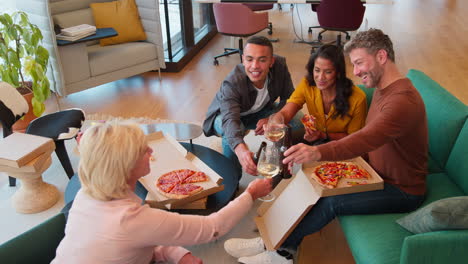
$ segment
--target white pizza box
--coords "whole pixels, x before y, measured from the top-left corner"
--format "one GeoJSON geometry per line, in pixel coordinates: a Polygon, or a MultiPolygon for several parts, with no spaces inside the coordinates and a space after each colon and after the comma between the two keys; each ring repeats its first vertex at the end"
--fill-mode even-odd
{"type": "Polygon", "coordinates": [[[258,216],[254,219],[267,249],[272,250],[278,249],[284,241],[294,229],[297,225],[316,203],[322,197],[334,195],[351,193],[383,189],[383,180],[361,157],[345,161],[355,163],[367,170],[371,174],[372,178],[368,180],[368,184],[351,186],[340,184],[334,189],[329,189],[318,184],[311,176],[313,172],[312,168],[326,162],[327,161],[313,162],[302,165],[302,169],[298,170],[291,179],[281,181],[279,185],[275,188],[273,192],[276,196],[275,201],[262,203],[259,207],[257,211],[258,216]]]}
{"type": "MultiPolygon", "coordinates": [[[[29,134],[19,133],[13,133],[7,137],[0,140],[0,165],[10,167],[16,168],[20,168],[38,157],[45,152],[49,152],[55,149],[55,144],[53,140],[49,138],[29,134]]],[[[39,162],[43,162],[47,159],[40,159],[39,162]]],[[[40,167],[41,163],[36,165],[40,167]]]]}
{"type": "Polygon", "coordinates": [[[201,160],[193,154],[189,152],[170,135],[162,132],[156,132],[148,135],[149,145],[153,150],[154,161],[150,161],[151,172],[146,176],[141,178],[140,181],[148,191],[146,202],[151,206],[161,208],[162,205],[169,209],[173,206],[180,206],[200,199],[217,192],[221,191],[225,188],[222,184],[223,178],[201,160]],[[194,195],[181,199],[174,199],[168,198],[158,192],[156,188],[156,181],[161,175],[176,169],[190,169],[198,171],[203,171],[211,180],[207,182],[196,183],[204,188],[204,190],[194,195]]]}

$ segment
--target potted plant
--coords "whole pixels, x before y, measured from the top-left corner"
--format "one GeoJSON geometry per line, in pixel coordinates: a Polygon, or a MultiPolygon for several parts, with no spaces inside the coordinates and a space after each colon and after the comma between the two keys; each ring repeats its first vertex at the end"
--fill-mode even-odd
{"type": "Polygon", "coordinates": [[[18,11],[10,15],[6,13],[0,14],[0,76],[1,80],[10,84],[15,87],[24,95],[25,93],[32,93],[32,97],[31,102],[33,114],[37,117],[41,116],[45,109],[44,101],[50,96],[50,84],[46,75],[49,58],[49,53],[41,44],[43,37],[39,28],[30,22],[26,13],[18,11]]]}

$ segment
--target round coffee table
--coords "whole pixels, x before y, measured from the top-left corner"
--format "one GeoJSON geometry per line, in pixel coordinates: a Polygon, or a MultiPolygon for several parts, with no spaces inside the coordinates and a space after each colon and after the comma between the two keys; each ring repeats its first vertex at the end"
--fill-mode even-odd
{"type": "MultiPolygon", "coordinates": [[[[207,209],[182,209],[170,210],[184,214],[190,214],[207,215],[220,209],[229,203],[235,196],[240,176],[233,163],[223,155],[209,148],[200,145],[188,143],[180,143],[187,151],[191,152],[210,167],[223,178],[224,190],[221,191],[208,196],[207,203],[207,209]]],[[[74,198],[75,198],[76,194],[81,187],[78,176],[75,174],[70,180],[65,191],[65,200],[66,208],[69,209],[74,198]]],[[[138,181],[135,193],[144,201],[148,192],[138,181]]]]}

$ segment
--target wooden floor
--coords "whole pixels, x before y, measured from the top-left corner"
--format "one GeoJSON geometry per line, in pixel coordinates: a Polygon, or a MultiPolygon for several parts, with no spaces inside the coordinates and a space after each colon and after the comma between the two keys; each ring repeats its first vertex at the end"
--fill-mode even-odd
{"type": "MultiPolygon", "coordinates": [[[[366,6],[367,27],[379,28],[391,36],[394,44],[397,63],[404,75],[411,68],[422,70],[463,102],[468,104],[468,26],[468,1],[446,0],[394,0],[392,5],[384,5],[370,4],[366,6]]],[[[238,55],[221,58],[219,66],[213,66],[213,56],[221,52],[224,47],[234,46],[235,41],[228,37],[218,35],[179,73],[162,73],[162,83],[158,80],[157,73],[150,73],[104,85],[65,97],[60,99],[61,108],[80,107],[90,114],[96,113],[127,117],[140,116],[202,122],[206,111],[221,82],[228,73],[239,61],[238,55]]],[[[309,5],[298,5],[294,10],[290,10],[288,5],[284,5],[282,13],[276,8],[270,12],[270,19],[273,23],[274,33],[272,37],[279,38],[279,42],[274,44],[275,53],[286,57],[293,81],[296,86],[305,74],[304,68],[310,52],[308,44],[294,43],[295,35],[292,23],[293,16],[297,33],[307,39],[316,37],[317,29],[312,37],[307,35],[307,26],[317,25],[316,13],[312,13],[309,5]]],[[[336,241],[326,242],[344,246],[333,247],[330,252],[321,252],[324,248],[315,250],[320,254],[313,253],[299,262],[304,263],[354,263],[348,251],[346,260],[331,261],[327,256],[340,255],[346,244],[338,230],[336,241]]],[[[49,99],[47,112],[57,111],[55,100],[49,99]]],[[[352,75],[351,68],[348,64],[349,75],[357,84],[361,82],[352,75]]],[[[335,39],[335,34],[325,34],[325,41],[335,39]]],[[[316,237],[310,237],[311,245],[317,245],[316,237]]],[[[266,31],[258,34],[266,35],[266,31]]]]}

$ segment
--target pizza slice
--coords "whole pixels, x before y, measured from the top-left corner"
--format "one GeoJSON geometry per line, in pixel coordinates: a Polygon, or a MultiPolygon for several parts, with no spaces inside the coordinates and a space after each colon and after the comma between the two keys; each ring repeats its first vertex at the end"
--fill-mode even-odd
{"type": "Polygon", "coordinates": [[[305,114],[304,115],[301,119],[301,121],[305,127],[310,129],[314,131],[316,131],[317,130],[316,125],[316,119],[313,115],[305,114]]]}
{"type": "Polygon", "coordinates": [[[345,178],[352,179],[370,179],[371,177],[371,175],[364,169],[359,166],[359,165],[351,163],[346,163],[346,165],[344,169],[343,170],[343,175],[345,178]]]}
{"type": "Polygon", "coordinates": [[[203,187],[197,185],[191,184],[177,184],[169,193],[165,193],[164,195],[169,198],[178,199],[186,198],[187,197],[195,194],[202,191],[203,187]]]}
{"type": "Polygon", "coordinates": [[[185,180],[186,179],[195,173],[195,171],[188,169],[179,169],[181,170],[176,170],[176,173],[179,178],[179,179],[182,184],[185,180]]]}
{"type": "Polygon", "coordinates": [[[184,183],[191,183],[204,182],[209,181],[209,177],[203,172],[199,171],[197,172],[196,172],[184,180],[184,183]]]}

